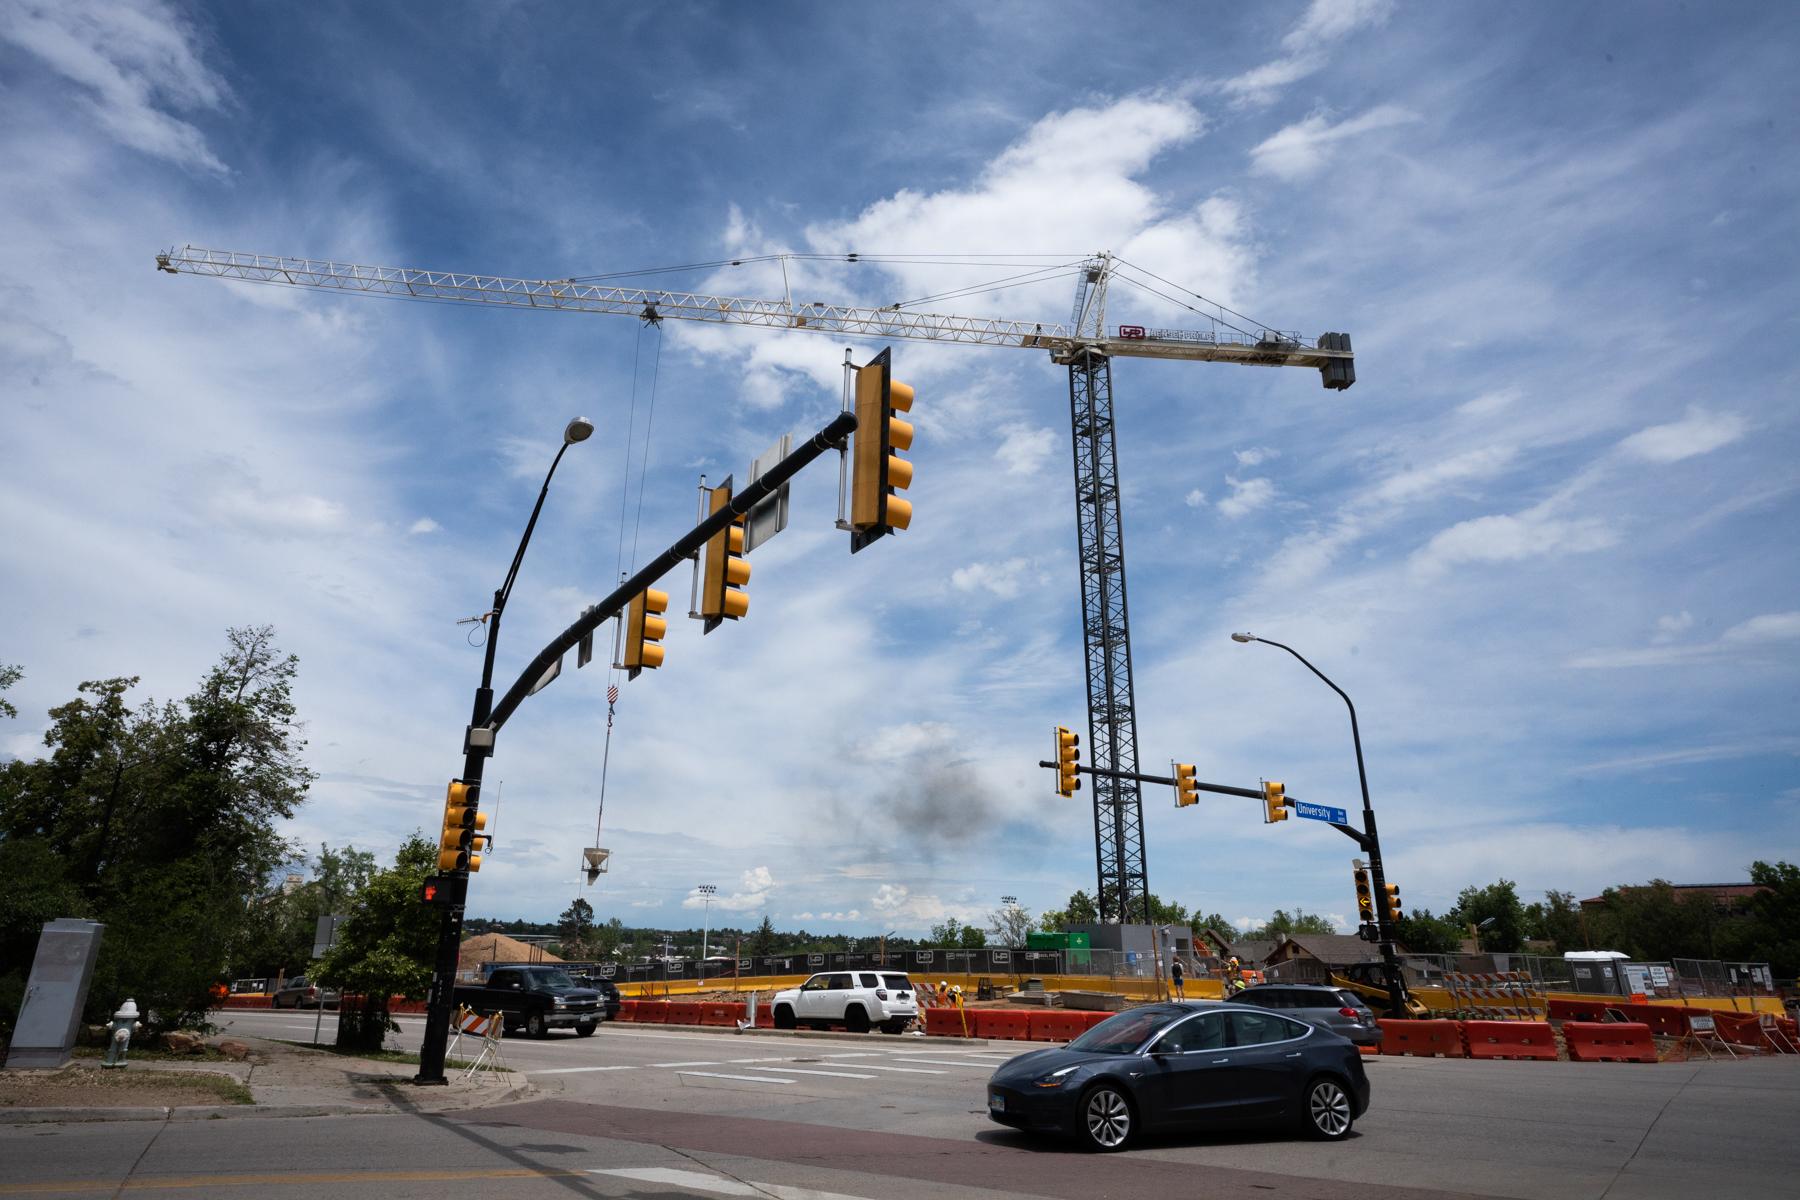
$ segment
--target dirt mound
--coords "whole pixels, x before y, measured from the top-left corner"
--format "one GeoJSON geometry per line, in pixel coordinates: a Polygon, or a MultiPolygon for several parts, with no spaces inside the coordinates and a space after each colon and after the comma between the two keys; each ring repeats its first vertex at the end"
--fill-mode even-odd
{"type": "Polygon", "coordinates": [[[565,960],[542,949],[501,934],[485,934],[464,939],[459,952],[459,967],[474,968],[485,962],[521,963],[538,962],[559,963],[565,960]]]}

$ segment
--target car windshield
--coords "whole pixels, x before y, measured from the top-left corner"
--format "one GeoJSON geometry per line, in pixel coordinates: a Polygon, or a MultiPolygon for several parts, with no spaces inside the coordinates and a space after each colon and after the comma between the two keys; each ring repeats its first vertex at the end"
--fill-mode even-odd
{"type": "Polygon", "coordinates": [[[531,971],[528,976],[530,986],[534,988],[571,988],[576,986],[567,972],[560,970],[540,970],[531,971]]]}
{"type": "Polygon", "coordinates": [[[1122,1054],[1135,1052],[1172,1020],[1184,1014],[1178,1012],[1137,1010],[1118,1014],[1098,1024],[1067,1045],[1069,1050],[1122,1054]]]}

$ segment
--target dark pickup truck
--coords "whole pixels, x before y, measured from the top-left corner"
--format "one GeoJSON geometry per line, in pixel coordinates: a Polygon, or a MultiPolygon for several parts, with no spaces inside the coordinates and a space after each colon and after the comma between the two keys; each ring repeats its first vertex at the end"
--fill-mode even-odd
{"type": "Polygon", "coordinates": [[[509,1034],[522,1026],[531,1037],[544,1038],[552,1028],[573,1028],[580,1037],[591,1036],[606,1015],[599,991],[578,986],[566,971],[552,965],[496,966],[484,985],[456,985],[453,996],[454,1002],[483,1015],[502,1013],[504,1030],[509,1034]]]}

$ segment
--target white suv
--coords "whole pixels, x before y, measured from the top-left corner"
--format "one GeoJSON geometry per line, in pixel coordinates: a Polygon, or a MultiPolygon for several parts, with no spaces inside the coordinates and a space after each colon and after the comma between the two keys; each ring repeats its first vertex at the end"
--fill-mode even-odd
{"type": "Polygon", "coordinates": [[[777,992],[771,1001],[774,1025],[779,1029],[792,1029],[801,1026],[820,1028],[841,1024],[853,1032],[865,1032],[875,1026],[890,1034],[900,1034],[919,1014],[912,983],[904,973],[884,971],[842,971],[816,974],[798,988],[777,992]]]}

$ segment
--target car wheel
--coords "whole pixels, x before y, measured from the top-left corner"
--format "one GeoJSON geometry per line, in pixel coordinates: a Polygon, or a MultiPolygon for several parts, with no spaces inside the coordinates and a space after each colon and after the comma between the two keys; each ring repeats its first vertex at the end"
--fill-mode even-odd
{"type": "Polygon", "coordinates": [[[598,1026],[598,1022],[582,1022],[576,1026],[576,1031],[579,1037],[589,1037],[594,1034],[598,1026]]]}
{"type": "Polygon", "coordinates": [[[775,1028],[781,1030],[793,1030],[796,1026],[796,1021],[794,1013],[791,1007],[784,1005],[775,1007],[773,1015],[773,1023],[775,1028]]]}
{"type": "Polygon", "coordinates": [[[548,1037],[549,1030],[544,1015],[540,1013],[534,1012],[527,1017],[526,1024],[526,1031],[529,1036],[536,1039],[544,1039],[548,1037]]]}
{"type": "Polygon", "coordinates": [[[1314,1079],[1306,1088],[1302,1112],[1303,1127],[1310,1136],[1322,1140],[1341,1140],[1349,1135],[1353,1123],[1352,1104],[1348,1094],[1337,1080],[1329,1077],[1314,1079]]]}
{"type": "Polygon", "coordinates": [[[1089,1148],[1101,1152],[1111,1152],[1123,1149],[1130,1141],[1135,1131],[1134,1115],[1129,1101],[1121,1091],[1112,1085],[1102,1084],[1089,1091],[1083,1098],[1080,1111],[1084,1141],[1089,1148]]]}
{"type": "Polygon", "coordinates": [[[903,1021],[890,1021],[882,1026],[882,1031],[887,1034],[896,1035],[903,1033],[905,1029],[907,1022],[903,1021]]]}
{"type": "Polygon", "coordinates": [[[859,1006],[852,1006],[846,1009],[845,1020],[846,1026],[849,1031],[855,1033],[867,1033],[871,1027],[870,1019],[865,1009],[859,1006]]]}

